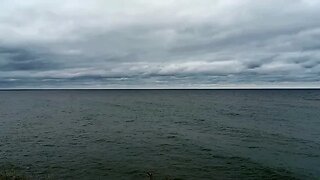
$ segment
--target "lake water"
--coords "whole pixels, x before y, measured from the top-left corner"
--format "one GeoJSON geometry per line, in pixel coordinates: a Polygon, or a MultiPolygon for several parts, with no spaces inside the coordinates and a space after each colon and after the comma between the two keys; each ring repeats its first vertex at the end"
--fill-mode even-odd
{"type": "Polygon", "coordinates": [[[36,90],[27,91],[0,91],[0,171],[14,171],[36,179],[149,179],[145,172],[153,172],[155,179],[175,178],[180,179],[320,179],[320,90],[36,90]]]}

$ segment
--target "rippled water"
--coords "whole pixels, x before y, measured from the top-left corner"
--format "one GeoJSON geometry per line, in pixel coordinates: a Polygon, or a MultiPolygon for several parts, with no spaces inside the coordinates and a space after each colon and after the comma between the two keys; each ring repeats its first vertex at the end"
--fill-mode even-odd
{"type": "Polygon", "coordinates": [[[42,91],[0,91],[0,170],[13,170],[33,178],[66,179],[148,179],[146,172],[152,171],[156,179],[164,179],[168,177],[183,179],[318,179],[320,175],[320,90],[60,90],[42,91]]]}

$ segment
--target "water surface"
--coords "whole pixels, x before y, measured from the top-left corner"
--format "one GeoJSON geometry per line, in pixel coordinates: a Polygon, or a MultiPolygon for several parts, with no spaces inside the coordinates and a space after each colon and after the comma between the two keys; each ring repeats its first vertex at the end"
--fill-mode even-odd
{"type": "Polygon", "coordinates": [[[147,179],[146,172],[152,171],[157,179],[163,179],[167,176],[182,179],[318,179],[320,175],[320,90],[42,90],[30,91],[0,91],[0,168],[5,171],[10,169],[34,178],[65,179],[147,179]]]}

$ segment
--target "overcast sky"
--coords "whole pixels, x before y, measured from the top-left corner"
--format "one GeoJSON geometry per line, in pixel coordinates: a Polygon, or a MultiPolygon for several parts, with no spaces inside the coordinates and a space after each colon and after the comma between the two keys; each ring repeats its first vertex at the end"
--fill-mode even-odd
{"type": "Polygon", "coordinates": [[[208,88],[231,87],[320,87],[320,0],[177,0],[0,0],[0,88],[208,88]]]}

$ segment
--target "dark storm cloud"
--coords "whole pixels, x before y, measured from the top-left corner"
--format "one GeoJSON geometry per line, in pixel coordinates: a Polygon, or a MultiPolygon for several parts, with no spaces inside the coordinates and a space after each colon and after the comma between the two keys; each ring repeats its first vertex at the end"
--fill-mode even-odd
{"type": "Polygon", "coordinates": [[[35,54],[26,50],[22,49],[10,48],[2,48],[4,47],[0,48],[0,57],[1,59],[0,64],[1,62],[0,70],[3,71],[24,71],[33,70],[37,71],[53,69],[58,65],[51,61],[47,60],[45,55],[44,54],[38,55],[40,54],[35,54]]]}
{"type": "Polygon", "coordinates": [[[49,88],[62,88],[66,87],[85,88],[190,87],[216,87],[305,86],[319,87],[320,59],[319,39],[320,35],[320,3],[315,0],[277,0],[264,1],[242,0],[171,0],[161,1],[145,0],[123,1],[105,1],[101,0],[87,1],[74,0],[66,1],[59,0],[55,1],[29,0],[24,1],[12,0],[5,0],[0,2],[1,9],[0,18],[0,88],[26,88],[30,87],[49,88]]]}

